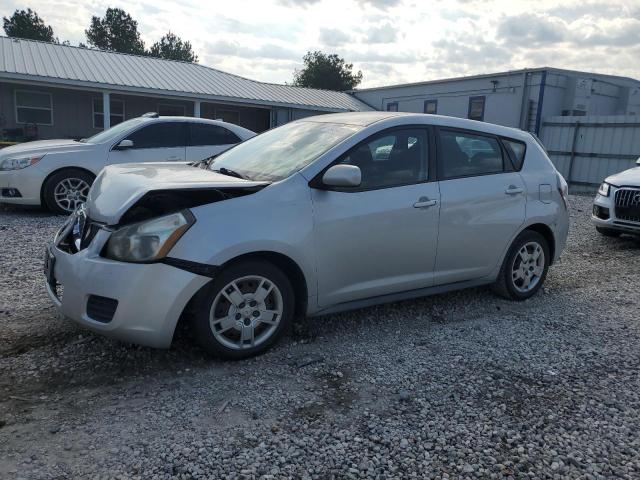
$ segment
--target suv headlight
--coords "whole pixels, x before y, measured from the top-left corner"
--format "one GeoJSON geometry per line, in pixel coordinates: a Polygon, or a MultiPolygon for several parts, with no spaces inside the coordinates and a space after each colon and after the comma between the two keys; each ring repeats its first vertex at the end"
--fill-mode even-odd
{"type": "Polygon", "coordinates": [[[111,259],[128,262],[137,262],[142,263],[156,261],[165,257],[171,249],[195,221],[192,214],[187,210],[130,225],[122,228],[113,233],[109,239],[106,249],[106,256],[111,259]]]}
{"type": "Polygon", "coordinates": [[[610,186],[608,183],[604,182],[603,182],[599,188],[598,193],[599,194],[608,198],[610,190],[610,186]]]}
{"type": "Polygon", "coordinates": [[[4,160],[0,163],[0,171],[17,170],[22,169],[35,164],[41,160],[46,154],[40,155],[32,155],[16,157],[11,157],[4,160]]]}

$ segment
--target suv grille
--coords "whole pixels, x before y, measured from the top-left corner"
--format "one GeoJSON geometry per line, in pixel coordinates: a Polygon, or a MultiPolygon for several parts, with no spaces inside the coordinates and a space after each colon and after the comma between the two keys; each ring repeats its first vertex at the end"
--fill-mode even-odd
{"type": "Polygon", "coordinates": [[[615,215],[617,219],[627,221],[640,223],[640,189],[622,188],[615,193],[615,215]]]}

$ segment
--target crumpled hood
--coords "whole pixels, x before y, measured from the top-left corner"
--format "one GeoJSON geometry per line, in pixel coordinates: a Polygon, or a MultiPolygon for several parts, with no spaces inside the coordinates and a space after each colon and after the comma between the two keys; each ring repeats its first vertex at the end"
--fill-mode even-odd
{"type": "Polygon", "coordinates": [[[615,186],[640,186],[640,167],[636,167],[621,172],[614,175],[610,176],[605,179],[606,182],[615,186]]]}
{"type": "Polygon", "coordinates": [[[4,148],[0,150],[0,158],[6,158],[24,154],[24,155],[44,153],[51,153],[60,151],[79,150],[85,150],[94,148],[95,146],[91,144],[82,143],[67,139],[61,139],[59,140],[42,140],[22,143],[4,148]]]}
{"type": "Polygon", "coordinates": [[[159,190],[197,189],[242,188],[263,186],[270,183],[245,180],[194,167],[187,164],[173,164],[164,162],[150,163],[111,165],[104,168],[96,179],[91,189],[86,203],[88,216],[93,220],[111,225],[117,224],[119,220],[126,211],[148,192],[159,190]]]}

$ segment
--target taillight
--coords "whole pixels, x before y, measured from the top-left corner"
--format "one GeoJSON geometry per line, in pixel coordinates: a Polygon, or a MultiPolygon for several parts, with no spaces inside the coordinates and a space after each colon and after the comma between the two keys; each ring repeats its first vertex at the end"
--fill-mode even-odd
{"type": "Polygon", "coordinates": [[[564,178],[563,177],[559,172],[556,172],[557,180],[557,187],[560,194],[563,200],[566,209],[568,210],[568,185],[564,178]]]}

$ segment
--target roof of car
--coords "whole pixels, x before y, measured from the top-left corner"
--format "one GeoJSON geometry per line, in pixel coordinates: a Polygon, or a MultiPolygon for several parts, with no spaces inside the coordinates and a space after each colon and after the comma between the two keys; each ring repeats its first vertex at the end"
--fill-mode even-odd
{"type": "Polygon", "coordinates": [[[331,123],[355,125],[365,127],[379,122],[383,122],[392,126],[398,124],[405,124],[413,122],[471,130],[528,141],[532,139],[528,132],[518,129],[485,122],[441,115],[397,112],[387,112],[374,111],[370,112],[337,113],[308,117],[299,121],[309,121],[321,123],[331,123]]]}

